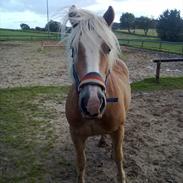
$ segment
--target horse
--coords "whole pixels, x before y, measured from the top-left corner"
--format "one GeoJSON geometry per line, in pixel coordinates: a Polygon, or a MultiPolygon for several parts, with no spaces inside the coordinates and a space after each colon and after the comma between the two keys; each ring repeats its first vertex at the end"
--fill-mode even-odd
{"type": "Polygon", "coordinates": [[[73,5],[69,10],[66,16],[65,22],[69,21],[71,25],[71,29],[70,33],[67,37],[67,43],[66,52],[68,53],[68,57],[67,61],[71,76],[73,81],[66,100],[66,117],[69,124],[70,133],[73,144],[75,148],[76,156],[77,180],[78,183],[84,183],[85,181],[84,177],[86,160],[85,155],[85,149],[86,139],[91,136],[100,135],[108,135],[112,138],[113,157],[116,163],[118,172],[117,177],[119,183],[126,183],[125,173],[123,167],[123,149],[122,147],[124,135],[124,124],[131,99],[131,90],[129,82],[129,74],[127,66],[119,57],[121,53],[120,47],[117,39],[111,28],[114,18],[114,10],[110,5],[103,16],[98,16],[84,9],[80,9],[73,5]]]}

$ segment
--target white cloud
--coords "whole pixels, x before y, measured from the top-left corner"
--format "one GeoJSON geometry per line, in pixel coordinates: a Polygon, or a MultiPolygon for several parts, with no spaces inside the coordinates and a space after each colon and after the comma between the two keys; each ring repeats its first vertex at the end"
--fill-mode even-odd
{"type": "Polygon", "coordinates": [[[38,14],[35,13],[27,10],[28,11],[20,12],[13,12],[1,11],[0,14],[0,27],[3,28],[11,28],[15,29],[20,28],[20,24],[23,23],[25,23],[29,25],[29,26],[34,28],[36,26],[44,27],[46,23],[46,16],[38,14]]]}
{"type": "Polygon", "coordinates": [[[161,13],[167,9],[175,9],[182,10],[183,8],[183,0],[139,0],[126,0],[122,1],[112,0],[96,0],[96,3],[92,5],[86,6],[84,7],[87,9],[96,12],[101,12],[101,11],[105,12],[109,5],[112,5],[115,11],[116,15],[115,21],[119,21],[121,14],[125,12],[130,12],[134,14],[136,16],[145,16],[158,18],[161,13]]]}
{"type": "MultiPolygon", "coordinates": [[[[167,9],[175,9],[182,10],[182,16],[183,14],[183,0],[79,0],[81,1],[75,0],[49,0],[50,19],[60,20],[58,18],[62,16],[60,12],[65,6],[68,7],[74,4],[78,5],[78,6],[92,11],[98,14],[102,15],[107,9],[109,5],[113,5],[116,14],[115,21],[118,22],[122,13],[127,12],[131,12],[136,16],[140,16],[144,15],[145,16],[158,18],[161,13],[167,9]]],[[[39,26],[44,27],[46,23],[46,0],[0,0],[0,27],[15,28],[19,28],[20,23],[24,22],[28,24],[32,27],[39,26]]]]}

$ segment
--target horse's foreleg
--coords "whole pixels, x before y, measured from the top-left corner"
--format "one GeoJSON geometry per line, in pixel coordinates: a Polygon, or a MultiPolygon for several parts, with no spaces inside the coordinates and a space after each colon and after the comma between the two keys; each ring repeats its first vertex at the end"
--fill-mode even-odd
{"type": "Polygon", "coordinates": [[[111,134],[113,146],[113,156],[117,166],[118,171],[118,175],[119,183],[126,183],[126,178],[125,173],[123,167],[123,153],[122,148],[124,133],[124,128],[122,125],[118,130],[111,134]]]}
{"type": "Polygon", "coordinates": [[[82,183],[86,182],[84,181],[85,167],[85,160],[86,162],[85,153],[85,142],[86,138],[76,135],[75,134],[71,132],[72,140],[74,144],[75,148],[76,155],[77,171],[77,183],[82,183]]]}

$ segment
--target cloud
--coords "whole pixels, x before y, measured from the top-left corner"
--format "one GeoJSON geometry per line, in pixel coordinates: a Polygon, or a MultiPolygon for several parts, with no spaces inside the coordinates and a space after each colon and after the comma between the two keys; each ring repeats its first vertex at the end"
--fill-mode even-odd
{"type": "MultiPolygon", "coordinates": [[[[114,8],[116,16],[115,17],[115,21],[118,22],[122,13],[127,12],[131,12],[136,16],[140,16],[142,15],[150,17],[152,16],[156,18],[166,9],[182,9],[183,5],[183,1],[181,0],[122,0],[79,0],[81,1],[75,0],[48,0],[49,4],[49,9],[50,19],[53,19],[59,21],[59,18],[63,16],[62,12],[65,7],[69,7],[74,4],[82,8],[87,9],[100,15],[102,15],[107,9],[109,5],[112,5],[114,8]]],[[[0,27],[14,27],[18,28],[21,22],[29,23],[31,27],[38,26],[44,26],[46,23],[46,0],[0,0],[0,27]]]]}
{"type": "MultiPolygon", "coordinates": [[[[44,27],[47,21],[46,13],[47,11],[46,4],[47,6],[47,0],[0,0],[0,27],[19,28],[20,23],[24,22],[25,23],[29,24],[30,28],[31,27],[39,26],[44,27]]],[[[60,19],[56,18],[61,16],[61,12],[64,8],[65,7],[69,7],[73,4],[78,4],[78,6],[91,4],[94,1],[90,0],[80,0],[82,1],[70,0],[65,1],[57,0],[48,0],[49,6],[49,11],[50,19],[55,19],[59,21],[59,20],[60,19]]]]}
{"type": "Polygon", "coordinates": [[[108,1],[102,0],[96,0],[96,3],[84,7],[87,9],[96,12],[105,12],[109,5],[112,5],[115,11],[116,17],[115,16],[115,21],[119,22],[120,16],[125,12],[130,12],[134,14],[136,16],[146,16],[151,17],[158,18],[161,13],[167,9],[180,9],[180,7],[183,7],[183,1],[181,0],[173,0],[175,1],[169,0],[122,0],[124,1],[116,0],[106,0],[108,1]]]}
{"type": "Polygon", "coordinates": [[[40,27],[44,27],[46,23],[46,17],[42,15],[38,14],[35,13],[28,10],[27,11],[21,12],[9,12],[5,11],[1,14],[0,15],[0,27],[3,28],[10,28],[15,29],[20,28],[20,24],[22,23],[26,23],[27,24],[31,27],[40,26],[40,27]]]}
{"type": "MultiPolygon", "coordinates": [[[[47,0],[1,0],[0,2],[0,6],[2,10],[14,12],[23,12],[28,10],[39,14],[45,14],[46,12],[47,0]]],[[[70,6],[73,4],[78,4],[79,6],[83,5],[87,5],[93,3],[93,1],[91,0],[80,0],[82,1],[70,0],[65,1],[57,0],[48,0],[49,8],[50,12],[53,12],[63,8],[63,7],[70,6]]]]}

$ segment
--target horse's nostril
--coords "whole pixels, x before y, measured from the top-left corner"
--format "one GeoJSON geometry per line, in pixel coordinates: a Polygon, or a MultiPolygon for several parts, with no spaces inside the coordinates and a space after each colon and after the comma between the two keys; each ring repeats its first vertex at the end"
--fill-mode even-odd
{"type": "Polygon", "coordinates": [[[83,112],[86,112],[87,101],[89,101],[87,99],[83,97],[81,100],[81,101],[80,105],[83,112]]]}
{"type": "Polygon", "coordinates": [[[106,100],[104,95],[100,93],[98,93],[98,95],[100,102],[101,106],[100,104],[100,111],[102,114],[104,110],[106,105],[106,100]]]}

